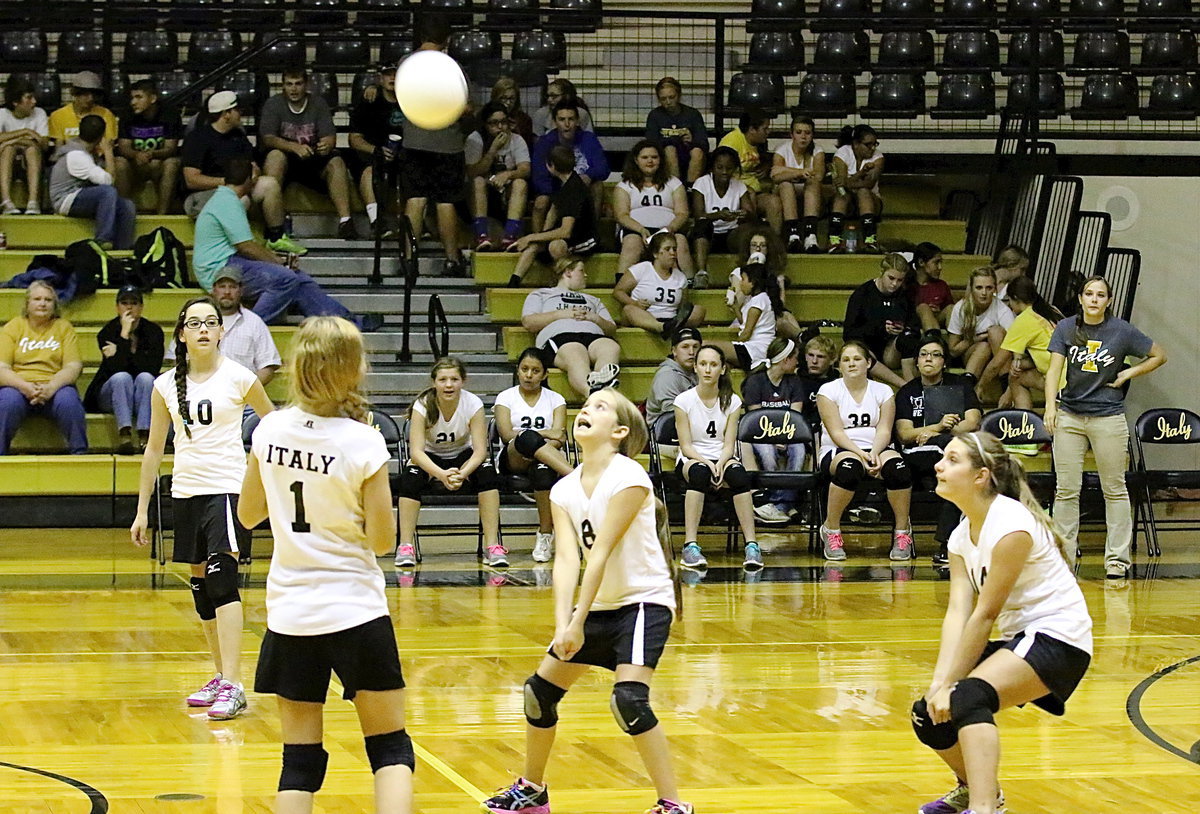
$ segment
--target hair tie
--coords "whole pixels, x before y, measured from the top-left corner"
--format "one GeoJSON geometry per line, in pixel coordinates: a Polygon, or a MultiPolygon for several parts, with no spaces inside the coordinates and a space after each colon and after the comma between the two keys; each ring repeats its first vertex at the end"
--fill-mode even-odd
{"type": "Polygon", "coordinates": [[[786,342],[785,348],[776,355],[770,359],[770,364],[773,365],[781,363],[788,358],[795,352],[796,346],[795,342],[791,339],[787,339],[786,342]]]}

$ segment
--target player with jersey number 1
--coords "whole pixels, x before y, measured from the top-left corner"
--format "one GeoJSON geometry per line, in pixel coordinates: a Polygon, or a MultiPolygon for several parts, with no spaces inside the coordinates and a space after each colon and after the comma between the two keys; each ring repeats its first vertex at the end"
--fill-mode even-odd
{"type": "Polygon", "coordinates": [[[641,452],[648,439],[647,427],[636,406],[617,391],[607,387],[589,396],[574,423],[574,437],[580,449],[581,465],[553,486],[551,497],[557,546],[554,565],[555,632],[552,644],[534,674],[525,681],[526,749],[524,775],[483,803],[484,811],[493,814],[549,814],[550,802],[544,774],[556,733],[558,702],[591,665],[616,672],[610,707],[619,725],[631,737],[656,788],[658,799],[651,814],[692,814],[691,805],[680,802],[666,737],[649,702],[649,685],[667,641],[673,616],[678,605],[668,557],[662,547],[655,501],[647,472],[631,458],[641,452]],[[586,561],[580,584],[580,556],[586,561]]]}

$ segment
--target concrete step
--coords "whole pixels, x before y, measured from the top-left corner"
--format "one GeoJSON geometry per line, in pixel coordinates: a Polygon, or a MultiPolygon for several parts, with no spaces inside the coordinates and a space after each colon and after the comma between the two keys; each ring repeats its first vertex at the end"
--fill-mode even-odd
{"type": "MultiPolygon", "coordinates": [[[[342,290],[332,287],[328,292],[353,312],[358,313],[373,312],[386,314],[398,318],[404,313],[404,295],[393,291],[377,292],[359,286],[342,290]]],[[[439,293],[437,295],[448,317],[480,315],[482,300],[478,293],[439,293]]],[[[411,313],[415,316],[420,315],[422,324],[428,311],[431,299],[434,294],[427,291],[414,291],[411,297],[411,313]]]]}
{"type": "MultiPolygon", "coordinates": [[[[497,333],[491,329],[484,331],[472,331],[452,330],[450,334],[450,352],[457,354],[472,353],[471,361],[501,362],[505,359],[497,333]],[[496,358],[488,357],[489,353],[496,358]]],[[[365,335],[367,351],[373,362],[384,361],[395,361],[394,356],[402,347],[402,334],[397,331],[389,331],[365,335]]],[[[426,329],[422,325],[419,330],[410,334],[410,348],[414,353],[414,357],[428,353],[426,329]]]]}

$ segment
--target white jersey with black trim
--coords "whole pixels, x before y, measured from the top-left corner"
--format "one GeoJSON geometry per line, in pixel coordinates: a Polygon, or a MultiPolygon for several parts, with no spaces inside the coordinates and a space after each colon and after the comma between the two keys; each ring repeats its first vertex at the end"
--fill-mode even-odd
{"type": "Polygon", "coordinates": [[[584,493],[581,466],[554,485],[550,494],[550,500],[568,514],[585,559],[589,557],[595,537],[604,522],[610,501],[619,492],[632,487],[645,487],[647,493],[626,533],[613,549],[606,565],[604,575],[592,606],[593,610],[613,610],[642,602],[662,605],[675,610],[675,599],[671,573],[659,540],[653,491],[649,477],[640,464],[618,453],[612,459],[596,484],[590,497],[584,493]]]}
{"type": "Polygon", "coordinates": [[[554,413],[557,408],[565,405],[565,398],[549,387],[543,386],[540,391],[538,399],[531,407],[525,400],[518,386],[513,386],[503,391],[496,396],[493,408],[503,406],[509,410],[511,425],[518,432],[528,429],[539,431],[552,429],[554,425],[554,413]]]}
{"type": "Polygon", "coordinates": [[[1091,654],[1093,650],[1092,623],[1084,597],[1068,565],[1058,550],[1051,532],[1021,502],[998,494],[990,506],[976,543],[971,542],[969,521],[964,518],[952,533],[948,542],[948,551],[963,558],[974,591],[978,594],[986,580],[995,545],[1008,534],[1024,530],[1032,537],[1033,544],[1020,575],[1008,595],[997,621],[1001,639],[1010,640],[1023,631],[1030,640],[1038,631],[1091,654]]]}
{"type": "MultiPolygon", "coordinates": [[[[834,402],[838,409],[846,435],[861,449],[870,450],[873,446],[882,406],[893,397],[893,391],[885,384],[872,380],[867,380],[867,388],[861,401],[856,401],[846,386],[843,379],[836,379],[821,386],[818,391],[818,396],[824,396],[834,402]]],[[[839,449],[828,433],[822,426],[821,441],[818,460],[823,459],[826,453],[839,449]]]]}
{"type": "Polygon", "coordinates": [[[197,382],[188,376],[185,408],[191,435],[185,431],[177,394],[174,367],[155,378],[154,388],[165,401],[174,429],[174,460],[172,474],[172,498],[183,498],[213,494],[236,494],[240,492],[246,465],[246,454],[242,439],[242,424],[247,395],[257,380],[255,374],[227,357],[221,357],[219,366],[204,382],[197,382]]]}
{"type": "Polygon", "coordinates": [[[471,447],[470,420],[478,412],[484,408],[482,400],[474,394],[461,389],[456,410],[448,420],[437,409],[437,421],[430,421],[422,401],[418,399],[413,405],[413,411],[426,418],[426,432],[425,451],[444,457],[451,457],[471,447]]]}
{"type": "Polygon", "coordinates": [[[675,318],[683,300],[688,281],[683,272],[678,268],[674,268],[665,280],[661,277],[651,261],[642,261],[630,267],[628,273],[637,281],[629,296],[636,301],[646,301],[650,303],[647,310],[650,315],[661,320],[675,318]]]}
{"type": "Polygon", "coordinates": [[[275,543],[268,575],[266,600],[268,629],[280,634],[304,636],[327,634],[351,628],[388,614],[384,577],[373,552],[368,549],[364,525],[363,484],[389,462],[391,456],[379,430],[350,418],[314,416],[294,406],[264,416],[253,436],[252,450],[258,461],[275,543]]]}
{"type": "MultiPolygon", "coordinates": [[[[715,399],[711,407],[706,405],[701,398],[697,387],[692,387],[674,398],[674,406],[682,410],[687,417],[691,432],[692,444],[696,451],[709,460],[715,461],[720,458],[724,448],[725,431],[729,420],[742,407],[742,399],[736,394],[732,395],[727,409],[722,411],[719,398],[715,399]]],[[[685,460],[681,450],[678,455],[678,460],[685,460]]]]}
{"type": "Polygon", "coordinates": [[[667,227],[675,217],[673,206],[673,192],[682,186],[680,179],[671,176],[662,189],[653,186],[637,188],[630,182],[623,180],[616,187],[626,192],[630,199],[630,215],[636,222],[649,229],[655,230],[667,227]]]}
{"type": "MultiPolygon", "coordinates": [[[[711,173],[698,178],[691,188],[702,197],[705,212],[714,212],[725,210],[736,212],[740,207],[742,198],[748,190],[744,182],[737,178],[731,179],[725,195],[718,194],[711,173]]],[[[713,230],[715,234],[722,234],[730,232],[738,226],[738,220],[713,220],[713,230]]]]}

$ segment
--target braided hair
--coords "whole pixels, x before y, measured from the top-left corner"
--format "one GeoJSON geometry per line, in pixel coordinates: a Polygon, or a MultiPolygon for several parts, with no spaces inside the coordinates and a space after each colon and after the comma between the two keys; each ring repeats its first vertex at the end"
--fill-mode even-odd
{"type": "Polygon", "coordinates": [[[174,371],[178,411],[186,435],[190,440],[192,419],[187,400],[187,377],[189,366],[186,344],[183,340],[184,325],[189,310],[192,306],[202,304],[210,306],[219,320],[223,325],[223,319],[219,307],[213,298],[209,296],[193,297],[185,302],[179,313],[174,331],[176,365],[174,371]]]}

